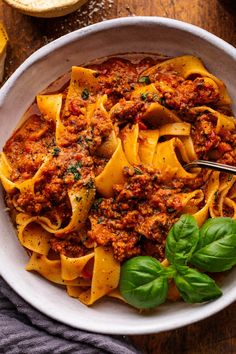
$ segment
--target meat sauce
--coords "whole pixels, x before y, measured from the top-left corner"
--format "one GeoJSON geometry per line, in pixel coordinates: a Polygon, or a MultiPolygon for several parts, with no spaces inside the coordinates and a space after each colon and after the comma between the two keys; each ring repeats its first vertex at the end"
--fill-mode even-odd
{"type": "MultiPolygon", "coordinates": [[[[71,210],[66,189],[75,184],[79,187],[86,184],[102,171],[108,159],[96,155],[96,151],[115,126],[122,128],[128,123],[139,123],[140,130],[153,127],[142,118],[149,102],[156,101],[151,93],[131,100],[131,96],[136,88],[142,86],[140,79],[144,70],[156,64],[157,60],[149,58],[134,62],[119,58],[112,58],[102,63],[88,66],[96,71],[99,82],[99,93],[109,96],[104,108],[109,112],[114,105],[120,103],[119,107],[105,118],[97,112],[89,123],[85,113],[87,106],[95,100],[92,94],[87,93],[87,97],[78,97],[70,102],[62,117],[63,124],[67,128],[61,141],[60,148],[55,145],[55,124],[38,113],[30,116],[6,143],[4,151],[14,169],[10,177],[13,182],[21,182],[33,176],[43,163],[43,156],[50,151],[52,160],[49,166],[41,175],[35,187],[35,196],[15,191],[13,195],[7,196],[7,204],[12,209],[15,202],[23,211],[31,215],[52,215],[56,207],[65,226],[71,217],[71,210]]],[[[172,225],[180,217],[184,207],[178,195],[199,188],[204,191],[207,185],[206,174],[202,173],[194,180],[177,179],[163,180],[159,172],[150,167],[138,166],[124,168],[125,185],[114,185],[114,198],[102,198],[98,193],[92,207],[81,238],[81,232],[76,232],[61,239],[51,237],[51,250],[56,254],[64,254],[71,257],[79,257],[90,251],[87,245],[94,241],[97,245],[109,246],[113,248],[115,258],[121,262],[136,255],[150,255],[160,260],[164,259],[165,238],[172,225]]],[[[215,109],[220,95],[214,87],[199,77],[186,80],[170,69],[161,71],[148,78],[158,91],[158,102],[174,112],[184,121],[191,122],[191,135],[197,155],[199,159],[208,159],[236,166],[236,130],[230,131],[223,128],[216,134],[216,117],[209,112],[193,113],[192,107],[207,105],[215,109]],[[172,89],[167,92],[164,84],[172,89]]],[[[64,87],[62,93],[65,101],[68,87],[64,87]]]]}

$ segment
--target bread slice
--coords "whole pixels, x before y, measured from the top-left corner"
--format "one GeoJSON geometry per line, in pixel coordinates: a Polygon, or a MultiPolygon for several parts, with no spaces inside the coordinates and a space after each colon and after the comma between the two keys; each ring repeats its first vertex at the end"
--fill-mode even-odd
{"type": "Polygon", "coordinates": [[[23,13],[27,15],[38,17],[44,17],[46,18],[63,16],[75,11],[81,7],[87,0],[3,0],[8,4],[23,13]]]}

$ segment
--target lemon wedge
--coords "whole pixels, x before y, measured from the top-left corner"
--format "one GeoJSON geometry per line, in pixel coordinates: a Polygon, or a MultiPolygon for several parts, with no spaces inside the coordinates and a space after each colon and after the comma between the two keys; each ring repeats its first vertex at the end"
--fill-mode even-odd
{"type": "Polygon", "coordinates": [[[4,72],[4,67],[6,55],[6,50],[8,39],[8,37],[5,29],[2,23],[0,21],[0,82],[2,81],[4,72]]]}

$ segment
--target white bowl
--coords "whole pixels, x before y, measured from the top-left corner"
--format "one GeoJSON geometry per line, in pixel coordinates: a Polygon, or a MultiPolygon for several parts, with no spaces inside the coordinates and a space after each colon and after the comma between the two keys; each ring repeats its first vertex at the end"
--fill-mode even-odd
{"type": "MultiPolygon", "coordinates": [[[[37,51],[21,65],[3,87],[0,92],[0,109],[1,125],[0,148],[2,148],[6,140],[11,134],[21,116],[34,99],[35,95],[62,74],[69,70],[72,65],[78,65],[101,57],[128,52],[160,53],[172,56],[191,54],[200,56],[210,71],[225,82],[235,103],[236,101],[236,49],[217,37],[195,26],[174,20],[155,17],[131,17],[112,20],[96,24],[69,34],[60,38],[37,51]]],[[[236,268],[226,275],[222,285],[223,296],[212,302],[196,305],[187,304],[183,302],[171,303],[166,303],[147,315],[142,315],[137,311],[129,306],[113,300],[103,300],[91,307],[86,307],[78,301],[68,296],[65,291],[40,277],[24,270],[27,259],[27,255],[16,239],[14,228],[7,214],[4,210],[5,206],[1,195],[0,218],[0,271],[2,276],[19,295],[40,311],[57,320],[77,328],[108,334],[144,334],[160,332],[183,326],[205,318],[224,308],[236,299],[236,268]]]]}

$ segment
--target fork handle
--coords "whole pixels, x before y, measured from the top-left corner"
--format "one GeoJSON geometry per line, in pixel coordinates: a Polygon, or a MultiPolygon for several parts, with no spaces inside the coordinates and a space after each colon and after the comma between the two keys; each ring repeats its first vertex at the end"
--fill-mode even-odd
{"type": "Polygon", "coordinates": [[[227,173],[236,175],[236,167],[229,165],[214,162],[202,160],[197,160],[184,165],[183,167],[187,170],[198,167],[211,169],[227,173]]]}

